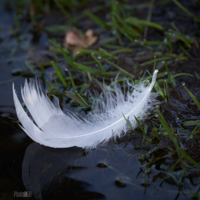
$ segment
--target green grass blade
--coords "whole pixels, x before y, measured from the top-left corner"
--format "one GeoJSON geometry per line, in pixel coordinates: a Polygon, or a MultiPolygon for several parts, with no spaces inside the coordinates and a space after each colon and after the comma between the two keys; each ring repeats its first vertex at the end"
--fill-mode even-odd
{"type": "Polygon", "coordinates": [[[164,30],[164,28],[159,24],[154,22],[143,20],[138,19],[134,17],[130,17],[126,19],[125,22],[134,26],[140,26],[138,27],[145,26],[149,26],[160,30],[164,30]]]}
{"type": "Polygon", "coordinates": [[[171,76],[174,78],[175,78],[179,76],[185,76],[183,75],[193,77],[193,75],[188,73],[179,73],[171,76]]]}
{"type": "Polygon", "coordinates": [[[132,130],[134,130],[134,129],[130,123],[126,118],[122,112],[122,114],[125,120],[132,130]]]}
{"type": "Polygon", "coordinates": [[[124,74],[125,74],[133,78],[134,78],[134,75],[131,74],[117,65],[113,63],[106,59],[105,61],[111,65],[112,65],[124,74]]]}
{"type": "Polygon", "coordinates": [[[138,124],[146,139],[146,133],[143,128],[142,125],[142,124],[141,120],[137,119],[134,115],[136,121],[137,121],[138,124]]]}
{"type": "Polygon", "coordinates": [[[67,91],[65,95],[71,99],[72,99],[76,102],[85,107],[86,106],[87,108],[88,105],[84,103],[86,102],[82,101],[83,100],[79,97],[75,95],[68,91],[67,91]]]}
{"type": "Polygon", "coordinates": [[[197,121],[187,121],[183,122],[183,126],[194,126],[199,124],[200,122],[200,120],[195,120],[197,121]]]}
{"type": "Polygon", "coordinates": [[[70,72],[68,70],[69,77],[70,75],[72,85],[74,92],[75,93],[78,98],[79,96],[79,98],[82,102],[82,105],[86,106],[84,107],[88,107],[88,106],[87,102],[82,98],[84,97],[81,97],[81,95],[77,92],[75,84],[70,72]]]}
{"type": "Polygon", "coordinates": [[[76,67],[74,65],[72,60],[71,59],[63,49],[59,43],[58,46],[58,47],[61,52],[66,59],[70,66],[75,70],[76,70],[76,67]]]}
{"type": "Polygon", "coordinates": [[[102,72],[105,72],[105,70],[102,64],[99,60],[100,59],[95,58],[97,57],[92,54],[91,57],[92,55],[92,57],[97,63],[99,67],[102,72]]]}
{"type": "Polygon", "coordinates": [[[93,69],[85,65],[75,62],[74,61],[74,65],[75,65],[79,68],[83,70],[85,72],[89,72],[93,74],[100,74],[102,73],[98,70],[93,69]]]}
{"type": "Polygon", "coordinates": [[[90,17],[93,21],[94,21],[103,29],[107,29],[108,27],[107,23],[106,23],[100,19],[100,18],[88,11],[84,11],[83,13],[90,17]]]}
{"type": "Polygon", "coordinates": [[[200,108],[200,103],[196,98],[188,89],[184,84],[183,86],[191,97],[198,107],[200,108]]]}
{"type": "Polygon", "coordinates": [[[200,168],[200,164],[199,164],[194,160],[187,154],[183,151],[181,150],[180,149],[180,153],[189,161],[194,165],[200,168]]]}
{"type": "Polygon", "coordinates": [[[140,64],[140,66],[145,66],[151,64],[155,62],[162,61],[169,60],[172,58],[170,57],[161,57],[163,58],[158,58],[145,62],[140,64]]]}
{"type": "Polygon", "coordinates": [[[84,83],[82,86],[80,91],[79,93],[81,96],[83,92],[87,89],[88,85],[87,83],[84,83]]]}
{"type": "Polygon", "coordinates": [[[200,21],[200,19],[198,18],[188,10],[181,4],[176,0],[173,0],[173,1],[176,5],[190,16],[197,20],[199,23],[200,21]]]}
{"type": "Polygon", "coordinates": [[[56,72],[56,73],[60,80],[67,89],[68,85],[64,78],[62,73],[58,67],[56,65],[54,61],[51,61],[51,63],[56,72]]]}
{"type": "Polygon", "coordinates": [[[88,54],[92,54],[97,55],[103,57],[107,57],[112,59],[116,59],[116,57],[109,53],[109,52],[101,50],[102,51],[98,50],[100,51],[97,50],[87,49],[80,49],[81,54],[82,52],[88,54]]]}

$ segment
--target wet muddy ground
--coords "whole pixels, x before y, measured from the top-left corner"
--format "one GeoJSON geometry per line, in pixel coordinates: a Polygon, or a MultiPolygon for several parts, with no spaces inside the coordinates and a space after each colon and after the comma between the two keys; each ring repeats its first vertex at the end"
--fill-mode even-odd
{"type": "MultiPolygon", "coordinates": [[[[45,92],[48,88],[46,80],[53,84],[56,78],[55,73],[50,61],[55,60],[56,52],[52,51],[49,39],[54,39],[63,44],[65,32],[75,27],[84,33],[91,28],[98,37],[98,41],[90,48],[95,50],[101,47],[111,51],[102,41],[113,37],[114,32],[101,29],[91,18],[79,16],[82,10],[87,9],[92,12],[96,9],[95,14],[105,21],[111,19],[109,6],[103,1],[99,1],[99,8],[93,3],[87,3],[80,8],[78,7],[70,13],[72,18],[81,17],[78,24],[74,24],[61,13],[60,9],[54,8],[54,4],[50,5],[51,12],[42,12],[36,15],[34,23],[31,18],[31,5],[19,5],[13,1],[1,0],[0,11],[1,30],[0,35],[0,121],[1,132],[0,141],[1,156],[0,199],[11,199],[25,191],[29,191],[26,198],[31,199],[158,199],[198,199],[200,188],[200,172],[198,167],[192,165],[191,169],[187,169],[182,180],[183,169],[178,165],[171,168],[177,160],[177,155],[170,150],[174,148],[173,142],[161,135],[159,143],[152,134],[153,122],[160,124],[155,113],[144,122],[148,127],[148,138],[152,139],[151,143],[144,142],[141,131],[138,127],[134,132],[127,133],[124,137],[116,141],[112,140],[105,146],[100,145],[94,150],[84,150],[80,148],[55,149],[42,146],[32,141],[18,126],[12,95],[12,83],[14,82],[18,91],[26,78],[30,79],[38,76],[45,92]],[[57,30],[51,25],[62,25],[66,23],[66,30],[61,27],[57,30]],[[41,66],[45,68],[43,74],[41,66]]],[[[190,133],[194,130],[195,125],[187,126],[186,121],[192,121],[197,125],[200,118],[200,110],[183,86],[184,84],[200,102],[200,70],[199,66],[200,52],[200,23],[189,16],[171,1],[155,1],[152,10],[151,21],[157,22],[164,27],[165,31],[160,31],[150,27],[146,34],[140,37],[140,41],[162,41],[167,37],[165,32],[170,32],[173,22],[183,35],[196,39],[189,49],[181,39],[172,39],[173,49],[172,53],[176,56],[165,61],[171,74],[188,73],[194,76],[181,75],[175,78],[176,83],[169,83],[169,100],[165,101],[161,96],[157,97],[161,103],[159,108],[168,125],[174,128],[176,133],[180,133],[179,137],[180,147],[199,164],[200,160],[200,142],[199,127],[196,131],[195,136],[191,139],[189,134],[181,135],[183,131],[180,126],[190,133]],[[188,51],[183,51],[182,46],[188,51]]],[[[155,52],[159,51],[163,53],[169,52],[169,47],[165,46],[159,47],[151,44],[148,48],[140,43],[133,43],[123,36],[121,42],[115,38],[110,44],[133,50],[114,54],[117,58],[116,63],[137,78],[142,76],[146,70],[153,71],[153,64],[141,65],[147,61],[154,59],[155,52]]],[[[149,2],[141,1],[130,1],[130,12],[135,11],[131,14],[141,19],[146,19],[149,7],[149,2]]],[[[196,16],[200,16],[200,1],[184,1],[178,1],[196,16]]],[[[59,94],[63,108],[69,103],[76,107],[77,103],[59,94]]],[[[75,82],[79,85],[86,79],[80,74],[73,73],[75,82]]],[[[67,66],[71,70],[64,57],[58,54],[58,61],[62,64],[63,68],[67,66]]],[[[160,61],[156,63],[161,73],[166,73],[165,64],[160,61]]],[[[91,61],[87,55],[76,59],[80,63],[86,63],[91,61]]],[[[116,72],[115,68],[111,67],[108,72],[116,72]]],[[[60,82],[61,91],[65,90],[60,82]]],[[[97,74],[96,79],[103,80],[97,74]]],[[[92,81],[91,88],[96,87],[92,81]]],[[[111,77],[106,77],[107,82],[111,77]]],[[[159,79],[167,79],[166,76],[159,79]]],[[[104,63],[105,68],[109,65],[104,63]]]]}

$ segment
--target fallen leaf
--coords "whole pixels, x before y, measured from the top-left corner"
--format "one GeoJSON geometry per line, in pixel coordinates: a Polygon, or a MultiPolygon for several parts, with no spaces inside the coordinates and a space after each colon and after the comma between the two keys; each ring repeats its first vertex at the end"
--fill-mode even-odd
{"type": "Polygon", "coordinates": [[[84,36],[84,40],[85,39],[87,45],[90,46],[96,43],[96,42],[98,38],[97,36],[93,36],[93,32],[90,28],[89,30],[87,30],[84,36]]]}
{"type": "Polygon", "coordinates": [[[88,29],[83,37],[81,37],[80,33],[76,32],[78,31],[71,30],[66,33],[64,42],[67,47],[73,47],[73,46],[77,47],[81,47],[85,48],[94,44],[95,44],[98,38],[97,36],[93,36],[94,33],[93,32],[90,28],[89,31],[88,29]]]}

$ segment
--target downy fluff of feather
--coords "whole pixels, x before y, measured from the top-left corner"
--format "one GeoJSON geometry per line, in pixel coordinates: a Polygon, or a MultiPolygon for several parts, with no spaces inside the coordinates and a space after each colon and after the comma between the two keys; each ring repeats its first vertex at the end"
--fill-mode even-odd
{"type": "Polygon", "coordinates": [[[58,148],[65,148],[75,146],[86,148],[94,147],[101,142],[107,142],[112,137],[116,137],[126,132],[128,127],[125,118],[130,122],[134,129],[137,125],[135,118],[136,117],[144,118],[147,110],[151,108],[155,103],[155,95],[151,93],[151,91],[155,83],[158,70],[155,70],[153,75],[151,84],[145,87],[145,83],[141,82],[136,86],[129,83],[129,90],[125,96],[117,83],[114,87],[115,93],[113,93],[105,88],[99,98],[102,101],[96,105],[97,109],[95,111],[91,111],[84,119],[80,119],[76,114],[69,112],[65,115],[59,106],[52,103],[47,96],[42,93],[37,84],[29,83],[25,82],[24,88],[21,89],[22,98],[26,106],[34,121],[32,121],[22,107],[17,96],[13,85],[13,94],[16,111],[18,118],[22,125],[21,127],[31,139],[40,144],[51,147],[58,148]]]}

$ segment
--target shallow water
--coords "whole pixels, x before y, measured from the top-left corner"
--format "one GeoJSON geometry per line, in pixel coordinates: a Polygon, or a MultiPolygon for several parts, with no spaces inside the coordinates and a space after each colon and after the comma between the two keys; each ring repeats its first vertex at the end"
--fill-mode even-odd
{"type": "MultiPolygon", "coordinates": [[[[32,143],[22,131],[14,125],[11,129],[7,121],[0,120],[4,122],[1,126],[4,130],[1,135],[1,176],[0,180],[1,186],[1,198],[8,199],[13,196],[14,191],[16,192],[31,191],[32,198],[41,199],[54,199],[56,198],[63,199],[67,196],[71,199],[131,199],[135,198],[140,199],[175,199],[179,191],[177,187],[172,184],[165,182],[159,177],[154,181],[155,177],[161,173],[159,169],[153,168],[150,174],[146,176],[146,182],[141,168],[141,164],[138,159],[142,152],[138,150],[134,150],[134,145],[126,142],[117,145],[113,140],[106,147],[98,147],[97,149],[85,151],[79,148],[56,149],[45,147],[35,143],[32,143]]],[[[181,193],[179,199],[188,199],[189,195],[185,196],[181,193]]]]}
{"type": "Polygon", "coordinates": [[[144,175],[145,167],[141,168],[142,165],[139,159],[144,150],[135,150],[134,148],[141,140],[141,136],[134,136],[130,142],[125,141],[118,144],[114,141],[110,141],[105,147],[100,146],[96,149],[86,151],[80,148],[55,149],[42,146],[33,142],[15,125],[11,126],[10,121],[1,118],[1,127],[3,128],[1,132],[1,174],[0,178],[1,190],[1,198],[6,199],[12,199],[14,192],[19,192],[30,191],[31,199],[53,199],[57,198],[62,199],[69,197],[72,199],[158,199],[176,199],[177,195],[179,199],[189,199],[193,197],[189,194],[189,186],[185,183],[179,195],[179,190],[172,180],[163,181],[164,174],[160,168],[152,167],[150,174],[144,175]]]}
{"type": "MultiPolygon", "coordinates": [[[[114,145],[118,147],[112,148],[112,143],[105,147],[89,151],[83,154],[83,150],[78,148],[72,148],[59,150],[43,147],[37,144],[32,143],[26,150],[22,166],[22,179],[27,191],[34,191],[36,196],[40,198],[42,195],[44,199],[53,199],[57,197],[70,197],[70,199],[131,199],[135,198],[140,199],[153,199],[158,198],[166,199],[175,197],[177,194],[176,188],[168,184],[164,184],[160,187],[162,180],[157,180],[148,187],[143,187],[140,185],[144,184],[144,178],[140,170],[141,163],[138,160],[138,151],[133,149],[133,145],[129,144],[124,146],[124,144],[114,145]],[[170,194],[166,195],[167,190],[171,191],[170,194]],[[165,194],[165,198],[162,198],[163,194],[165,194]]],[[[155,168],[151,174],[151,178],[159,172],[155,168]]],[[[182,194],[180,199],[183,199],[182,194]]]]}
{"type": "MultiPolygon", "coordinates": [[[[15,126],[11,128],[7,121],[0,120],[4,122],[0,127],[5,127],[4,131],[1,135],[1,176],[0,180],[1,184],[1,198],[8,199],[13,196],[15,192],[31,191],[31,195],[33,199],[54,199],[56,198],[63,199],[67,196],[71,199],[135,199],[175,199],[179,192],[177,187],[172,184],[163,181],[158,175],[162,172],[154,167],[149,175],[144,176],[141,168],[141,163],[138,159],[142,153],[141,150],[134,150],[134,145],[129,142],[124,142],[117,144],[112,140],[106,147],[98,147],[97,149],[85,151],[79,148],[56,149],[45,147],[35,143],[32,143],[22,131],[15,126]]],[[[188,199],[189,195],[186,187],[184,192],[188,195],[181,193],[178,199],[188,199]]]]}

